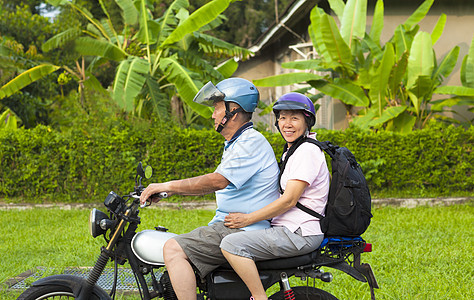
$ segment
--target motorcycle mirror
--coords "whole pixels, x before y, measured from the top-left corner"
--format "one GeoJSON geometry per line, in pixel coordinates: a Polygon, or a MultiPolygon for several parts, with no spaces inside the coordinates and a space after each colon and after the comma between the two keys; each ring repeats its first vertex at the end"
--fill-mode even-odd
{"type": "Polygon", "coordinates": [[[152,177],[153,171],[151,166],[147,166],[146,168],[145,166],[144,174],[144,178],[149,179],[152,177]]]}

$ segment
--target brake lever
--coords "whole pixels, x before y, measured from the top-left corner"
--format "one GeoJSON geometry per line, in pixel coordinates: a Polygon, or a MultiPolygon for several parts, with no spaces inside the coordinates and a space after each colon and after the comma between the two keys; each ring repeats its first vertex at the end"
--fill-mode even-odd
{"type": "Polygon", "coordinates": [[[141,204],[140,207],[143,208],[151,205],[151,199],[155,197],[157,197],[161,199],[169,197],[167,192],[159,192],[161,193],[151,195],[144,204],[141,204]]]}

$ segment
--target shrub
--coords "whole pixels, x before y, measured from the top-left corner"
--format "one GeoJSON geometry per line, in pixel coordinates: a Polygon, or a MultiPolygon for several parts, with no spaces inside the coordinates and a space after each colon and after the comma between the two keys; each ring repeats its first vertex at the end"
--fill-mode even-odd
{"type": "MultiPolygon", "coordinates": [[[[130,192],[133,182],[136,164],[140,161],[154,167],[153,183],[200,175],[214,171],[220,160],[223,148],[223,138],[213,130],[181,129],[161,124],[151,128],[139,128],[123,123],[107,130],[91,129],[85,130],[78,127],[66,132],[57,131],[45,126],[39,126],[33,129],[0,130],[0,197],[20,198],[24,201],[81,202],[92,202],[101,200],[112,190],[121,193],[130,192]]],[[[438,124],[434,124],[428,128],[404,135],[385,131],[376,132],[350,128],[344,131],[318,130],[318,140],[329,140],[338,145],[348,147],[355,155],[362,166],[372,191],[397,190],[410,190],[416,196],[422,196],[425,189],[434,190],[442,196],[461,190],[469,193],[474,191],[474,181],[471,175],[474,159],[472,152],[474,132],[473,127],[466,129],[438,124]]],[[[279,160],[284,143],[280,134],[263,133],[272,145],[279,160]]]]}

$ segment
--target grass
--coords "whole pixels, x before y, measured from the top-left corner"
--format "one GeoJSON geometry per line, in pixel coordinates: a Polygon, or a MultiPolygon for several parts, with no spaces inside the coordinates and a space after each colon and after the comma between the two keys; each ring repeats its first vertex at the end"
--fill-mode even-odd
{"type": "MultiPolygon", "coordinates": [[[[381,289],[376,290],[376,299],[474,299],[474,269],[471,264],[472,254],[474,247],[474,204],[470,203],[465,205],[406,208],[380,207],[373,210],[374,218],[364,238],[373,244],[373,252],[363,255],[362,262],[371,263],[381,289]]],[[[87,227],[89,210],[82,209],[64,210],[57,208],[50,209],[12,210],[0,211],[0,299],[16,299],[20,292],[8,292],[2,282],[25,271],[41,266],[48,268],[48,274],[57,273],[66,267],[92,266],[97,258],[100,248],[104,243],[102,238],[92,239],[88,233],[87,227]]],[[[163,225],[176,233],[183,233],[206,223],[212,218],[213,212],[204,210],[170,210],[148,209],[141,212],[142,219],[141,230],[163,225]]],[[[370,299],[368,285],[354,280],[346,274],[327,268],[334,276],[333,283],[325,283],[318,281],[314,285],[333,294],[340,299],[370,299]]],[[[119,299],[136,299],[132,297],[123,297],[119,299]]]]}

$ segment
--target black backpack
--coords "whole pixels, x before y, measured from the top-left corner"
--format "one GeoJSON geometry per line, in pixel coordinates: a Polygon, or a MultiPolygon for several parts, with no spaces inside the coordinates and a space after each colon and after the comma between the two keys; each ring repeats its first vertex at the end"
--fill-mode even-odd
{"type": "MultiPolygon", "coordinates": [[[[306,212],[320,219],[321,228],[326,236],[358,236],[365,232],[369,225],[372,217],[371,210],[371,198],[367,183],[360,167],[351,151],[344,147],[340,147],[332,144],[328,141],[322,142],[309,138],[302,138],[291,147],[286,156],[280,163],[280,174],[279,183],[286,164],[289,158],[302,143],[307,142],[313,143],[322,149],[331,157],[332,171],[332,176],[327,204],[324,217],[316,212],[297,202],[296,206],[306,212]]],[[[283,192],[280,185],[280,192],[283,192]]]]}

